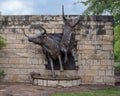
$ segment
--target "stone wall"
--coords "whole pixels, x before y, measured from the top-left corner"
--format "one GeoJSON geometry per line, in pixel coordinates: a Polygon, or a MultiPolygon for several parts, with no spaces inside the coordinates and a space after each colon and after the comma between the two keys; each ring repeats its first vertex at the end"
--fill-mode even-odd
{"type": "MultiPolygon", "coordinates": [[[[32,72],[36,72],[41,74],[42,75],[50,75],[50,70],[45,70],[46,59],[42,51],[41,47],[27,41],[27,39],[24,35],[23,33],[23,29],[24,29],[26,33],[30,35],[37,32],[36,30],[32,30],[30,31],[29,29],[32,24],[41,24],[47,31],[47,33],[62,33],[62,31],[64,23],[61,16],[48,16],[42,15],[44,16],[0,16],[0,35],[6,38],[7,45],[4,49],[0,50],[0,68],[4,70],[6,74],[4,81],[9,82],[30,82],[31,80],[30,73],[32,72]]],[[[76,38],[77,42],[77,54],[79,59],[76,63],[76,65],[80,67],[79,68],[78,70],[72,70],[74,71],[67,70],[61,73],[60,71],[56,71],[57,76],[58,75],[67,75],[68,77],[77,75],[81,77],[81,84],[103,84],[114,85],[114,69],[113,64],[114,64],[113,43],[113,17],[111,16],[81,16],[81,20],[79,24],[76,26],[75,31],[76,38]]],[[[76,16],[67,16],[68,19],[69,17],[73,18],[76,16]]]]}

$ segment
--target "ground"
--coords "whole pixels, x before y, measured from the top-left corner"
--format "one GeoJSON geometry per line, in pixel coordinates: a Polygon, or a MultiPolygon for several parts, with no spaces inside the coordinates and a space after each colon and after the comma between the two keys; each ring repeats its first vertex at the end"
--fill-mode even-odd
{"type": "MultiPolygon", "coordinates": [[[[81,85],[76,87],[64,88],[59,88],[47,87],[43,87],[37,86],[27,83],[0,83],[0,96],[51,96],[50,94],[58,92],[77,92],[88,91],[93,90],[104,89],[112,87],[113,86],[101,85],[81,85]]],[[[117,80],[120,80],[120,76],[117,76],[117,80]]],[[[116,86],[116,87],[120,88],[120,85],[116,86]]]]}
{"type": "Polygon", "coordinates": [[[72,91],[76,92],[83,91],[95,90],[99,89],[103,89],[111,87],[112,86],[98,85],[83,85],[85,86],[81,85],[76,87],[66,88],[56,88],[46,87],[34,86],[31,84],[25,84],[21,83],[23,84],[15,83],[1,83],[0,86],[0,96],[50,96],[51,93],[62,92],[66,92],[70,91],[74,92],[72,91]]]}

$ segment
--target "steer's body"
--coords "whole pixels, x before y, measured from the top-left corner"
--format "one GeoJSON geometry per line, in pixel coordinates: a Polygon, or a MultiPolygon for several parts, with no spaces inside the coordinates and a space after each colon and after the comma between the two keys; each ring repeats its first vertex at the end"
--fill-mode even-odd
{"type": "Polygon", "coordinates": [[[61,51],[65,53],[65,62],[67,62],[68,58],[67,57],[67,53],[69,53],[69,50],[71,52],[76,62],[77,60],[77,58],[75,52],[74,46],[72,45],[75,45],[71,43],[74,43],[72,39],[72,36],[74,31],[74,27],[78,24],[80,20],[80,16],[76,18],[72,19],[66,19],[64,15],[64,8],[62,5],[62,15],[64,23],[65,23],[63,31],[63,35],[60,43],[61,51]]]}
{"type": "Polygon", "coordinates": [[[54,40],[54,37],[49,36],[46,34],[46,30],[42,27],[40,25],[40,28],[44,29],[45,32],[43,33],[34,34],[33,36],[28,36],[25,34],[25,31],[24,33],[26,37],[28,37],[28,41],[32,42],[41,46],[42,46],[42,47],[46,54],[51,65],[52,77],[55,78],[55,75],[53,63],[53,59],[57,59],[58,58],[59,59],[60,69],[62,72],[63,70],[63,68],[61,59],[61,55],[59,43],[56,39],[56,37],[54,40]]]}

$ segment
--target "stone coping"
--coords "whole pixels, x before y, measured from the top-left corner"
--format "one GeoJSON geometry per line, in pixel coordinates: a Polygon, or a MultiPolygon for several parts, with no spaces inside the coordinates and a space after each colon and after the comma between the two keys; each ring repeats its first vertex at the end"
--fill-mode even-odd
{"type": "MultiPolygon", "coordinates": [[[[32,21],[36,20],[34,21],[48,20],[62,20],[62,15],[2,15],[4,16],[0,16],[0,21],[5,21],[3,20],[11,21],[15,21],[13,20],[18,21],[25,21],[25,20],[29,21],[34,20],[32,21]]],[[[113,16],[109,15],[91,15],[87,16],[83,15],[64,15],[69,18],[69,17],[73,17],[80,16],[81,21],[113,21],[114,20],[113,16]]]]}
{"type": "Polygon", "coordinates": [[[54,80],[52,81],[57,80],[67,80],[65,81],[72,80],[76,80],[80,79],[80,77],[74,76],[75,77],[70,77],[60,76],[56,76],[56,78],[52,78],[51,76],[32,76],[33,79],[37,79],[46,80],[54,80]]]}
{"type": "Polygon", "coordinates": [[[52,77],[48,76],[32,76],[33,80],[33,84],[39,86],[44,86],[57,87],[68,87],[79,86],[81,84],[81,80],[80,77],[66,77],[62,76],[64,77],[60,76],[53,79],[52,77]]]}

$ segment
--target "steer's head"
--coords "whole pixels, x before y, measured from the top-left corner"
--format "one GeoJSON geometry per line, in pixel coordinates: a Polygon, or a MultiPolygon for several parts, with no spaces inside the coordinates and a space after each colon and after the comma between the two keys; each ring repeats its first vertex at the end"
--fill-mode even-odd
{"type": "Polygon", "coordinates": [[[76,17],[78,18],[71,19],[67,19],[64,14],[64,6],[62,4],[62,16],[63,20],[67,26],[68,24],[68,26],[73,28],[79,23],[80,19],[80,16],[76,17]]]}
{"type": "Polygon", "coordinates": [[[38,45],[42,44],[43,38],[45,37],[46,31],[43,27],[39,25],[39,29],[42,29],[44,32],[37,33],[32,35],[33,36],[29,36],[24,32],[26,31],[23,31],[25,36],[27,37],[29,42],[32,42],[36,44],[40,44],[38,45]]]}

